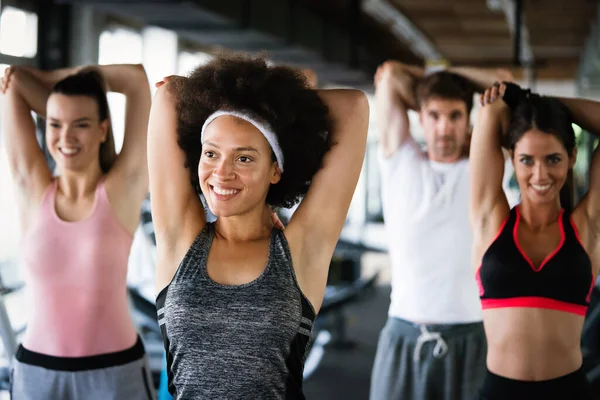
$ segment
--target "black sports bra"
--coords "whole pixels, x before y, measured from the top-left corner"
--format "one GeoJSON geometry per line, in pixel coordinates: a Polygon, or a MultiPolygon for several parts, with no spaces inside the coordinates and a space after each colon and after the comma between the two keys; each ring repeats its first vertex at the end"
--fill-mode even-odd
{"type": "Polygon", "coordinates": [[[535,267],[519,245],[517,233],[520,220],[519,207],[512,208],[508,218],[503,224],[496,238],[484,254],[481,265],[477,272],[477,279],[480,291],[480,297],[483,309],[514,307],[546,308],[569,312],[584,316],[589,305],[591,293],[594,283],[591,260],[583,247],[576,227],[571,218],[562,209],[559,218],[561,239],[557,248],[543,261],[539,267],[535,267]]]}

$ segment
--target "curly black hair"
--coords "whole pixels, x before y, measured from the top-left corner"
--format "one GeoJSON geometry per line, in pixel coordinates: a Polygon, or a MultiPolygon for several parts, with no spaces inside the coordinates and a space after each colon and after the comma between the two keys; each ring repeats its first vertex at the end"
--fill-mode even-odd
{"type": "Polygon", "coordinates": [[[285,161],[285,167],[279,182],[270,187],[265,201],[272,207],[293,207],[307,191],[314,175],[321,167],[324,156],[330,147],[329,136],[332,126],[328,108],[315,91],[309,87],[305,77],[300,71],[285,66],[269,66],[265,58],[242,55],[219,55],[210,62],[195,69],[188,78],[173,81],[174,92],[177,99],[178,129],[178,144],[186,155],[185,167],[189,170],[191,183],[199,194],[201,193],[197,169],[202,151],[201,128],[208,116],[218,110],[242,111],[269,124],[277,136],[285,161]]]}

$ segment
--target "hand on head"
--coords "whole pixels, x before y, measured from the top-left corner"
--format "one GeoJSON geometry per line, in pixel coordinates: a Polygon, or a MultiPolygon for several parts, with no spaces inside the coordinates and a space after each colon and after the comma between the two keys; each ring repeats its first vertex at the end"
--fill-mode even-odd
{"type": "MultiPolygon", "coordinates": [[[[489,109],[495,114],[500,116],[500,123],[503,134],[507,133],[510,121],[510,109],[506,101],[507,93],[508,91],[506,82],[496,82],[493,86],[487,89],[481,96],[480,100],[481,104],[484,108],[489,109]]],[[[514,84],[507,84],[510,85],[514,84]]]]}
{"type": "Polygon", "coordinates": [[[502,100],[506,90],[506,84],[499,82],[495,82],[493,86],[485,90],[485,91],[480,97],[480,101],[482,106],[484,106],[492,104],[499,100],[499,102],[506,106],[506,103],[502,100]]]}
{"type": "Polygon", "coordinates": [[[318,85],[318,79],[317,75],[315,71],[311,69],[302,69],[301,71],[304,75],[306,78],[310,88],[312,89],[316,89],[318,85]]]}
{"type": "Polygon", "coordinates": [[[389,74],[396,74],[402,71],[402,65],[399,61],[388,60],[381,64],[377,69],[374,78],[374,82],[376,86],[381,79],[382,79],[384,75],[389,74]]]}
{"type": "Polygon", "coordinates": [[[177,80],[175,79],[180,79],[184,78],[182,76],[174,75],[164,77],[161,81],[155,83],[155,87],[159,88],[160,87],[166,83],[167,83],[170,81],[177,80]]]}
{"type": "Polygon", "coordinates": [[[284,230],[285,228],[285,227],[275,211],[272,211],[271,217],[271,221],[275,227],[281,230],[284,230]]]}
{"type": "Polygon", "coordinates": [[[4,74],[0,80],[0,91],[3,95],[4,94],[8,88],[10,83],[10,79],[16,68],[15,66],[9,66],[4,70],[4,74]]]}

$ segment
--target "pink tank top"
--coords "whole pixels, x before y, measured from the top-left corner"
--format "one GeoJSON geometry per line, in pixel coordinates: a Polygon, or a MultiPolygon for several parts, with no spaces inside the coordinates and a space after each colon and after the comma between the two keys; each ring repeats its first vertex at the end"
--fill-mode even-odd
{"type": "Polygon", "coordinates": [[[23,345],[28,350],[59,357],[80,357],[120,351],[133,346],[138,336],[129,313],[126,286],[128,259],[133,237],[117,219],[109,203],[103,179],[97,185],[91,214],[78,222],[66,222],[56,214],[55,201],[58,184],[57,180],[50,184],[44,195],[39,212],[23,240],[21,250],[29,312],[28,323],[23,345]]]}

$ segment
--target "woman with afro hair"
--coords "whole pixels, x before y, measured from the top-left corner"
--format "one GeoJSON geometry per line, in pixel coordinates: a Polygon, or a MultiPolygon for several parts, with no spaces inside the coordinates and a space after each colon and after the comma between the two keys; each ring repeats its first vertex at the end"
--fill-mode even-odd
{"type": "Polygon", "coordinates": [[[302,374],[313,323],[322,303],[331,258],[342,228],[360,173],[365,151],[369,114],[366,96],[356,90],[312,90],[302,72],[280,66],[269,66],[264,59],[245,56],[219,56],[211,62],[198,68],[188,77],[170,77],[161,82],[151,109],[148,149],[151,199],[157,242],[157,310],[166,350],[170,392],[177,399],[303,399],[302,374]],[[301,202],[284,231],[275,226],[271,209],[296,205],[301,202]],[[208,224],[200,197],[201,192],[217,221],[208,224]]]}

